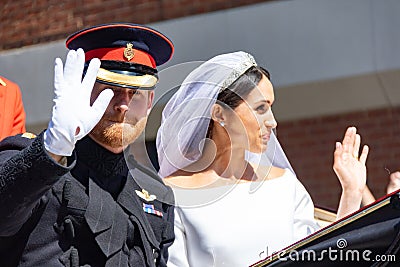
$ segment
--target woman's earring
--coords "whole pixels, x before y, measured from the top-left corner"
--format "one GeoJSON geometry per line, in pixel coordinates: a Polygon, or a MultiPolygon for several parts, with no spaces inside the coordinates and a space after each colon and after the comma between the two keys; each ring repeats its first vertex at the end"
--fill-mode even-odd
{"type": "Polygon", "coordinates": [[[225,125],[226,124],[222,121],[221,120],[220,124],[223,128],[225,125]]]}

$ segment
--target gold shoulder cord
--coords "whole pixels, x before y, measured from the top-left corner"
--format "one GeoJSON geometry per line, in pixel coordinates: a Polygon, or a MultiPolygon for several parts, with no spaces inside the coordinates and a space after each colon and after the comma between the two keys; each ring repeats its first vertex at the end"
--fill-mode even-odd
{"type": "Polygon", "coordinates": [[[7,85],[0,77],[0,85],[5,86],[7,85]]]}

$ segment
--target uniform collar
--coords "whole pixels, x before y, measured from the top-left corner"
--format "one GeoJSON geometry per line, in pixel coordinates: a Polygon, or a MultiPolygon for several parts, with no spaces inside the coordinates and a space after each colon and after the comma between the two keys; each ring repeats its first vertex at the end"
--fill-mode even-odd
{"type": "Polygon", "coordinates": [[[102,188],[110,193],[115,199],[122,189],[125,183],[128,170],[123,153],[116,154],[104,148],[87,136],[78,142],[77,143],[75,149],[77,156],[77,164],[71,172],[80,182],[86,186],[88,186],[88,176],[92,179],[102,188]]]}

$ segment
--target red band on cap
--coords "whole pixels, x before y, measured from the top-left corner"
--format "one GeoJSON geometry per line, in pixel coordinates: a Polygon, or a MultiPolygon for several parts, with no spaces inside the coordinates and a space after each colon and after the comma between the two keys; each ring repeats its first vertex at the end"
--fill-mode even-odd
{"type": "Polygon", "coordinates": [[[134,49],[133,48],[134,54],[133,59],[129,60],[124,56],[125,47],[120,47],[116,48],[104,48],[96,49],[85,52],[86,62],[94,58],[98,58],[101,60],[109,60],[136,63],[148,66],[156,69],[156,65],[155,61],[151,55],[143,51],[134,49]]]}

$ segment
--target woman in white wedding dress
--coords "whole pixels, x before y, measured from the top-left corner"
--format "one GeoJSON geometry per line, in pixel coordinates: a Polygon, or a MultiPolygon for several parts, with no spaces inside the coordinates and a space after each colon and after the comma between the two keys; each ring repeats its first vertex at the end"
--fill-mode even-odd
{"type": "MultiPolygon", "coordinates": [[[[236,52],[217,56],[205,62],[189,74],[179,89],[169,101],[163,112],[162,123],[157,136],[157,146],[160,168],[159,173],[173,189],[176,197],[175,222],[175,241],[169,250],[169,259],[168,266],[248,266],[316,231],[318,227],[314,220],[314,206],[308,193],[296,177],[273,131],[277,125],[271,108],[275,100],[273,88],[266,70],[258,66],[250,54],[243,52],[236,52]]],[[[359,209],[366,180],[365,163],[369,148],[365,145],[359,158],[360,138],[354,127],[349,127],[342,142],[336,144],[334,169],[342,185],[342,194],[338,210],[338,219],[359,209]]]]}

